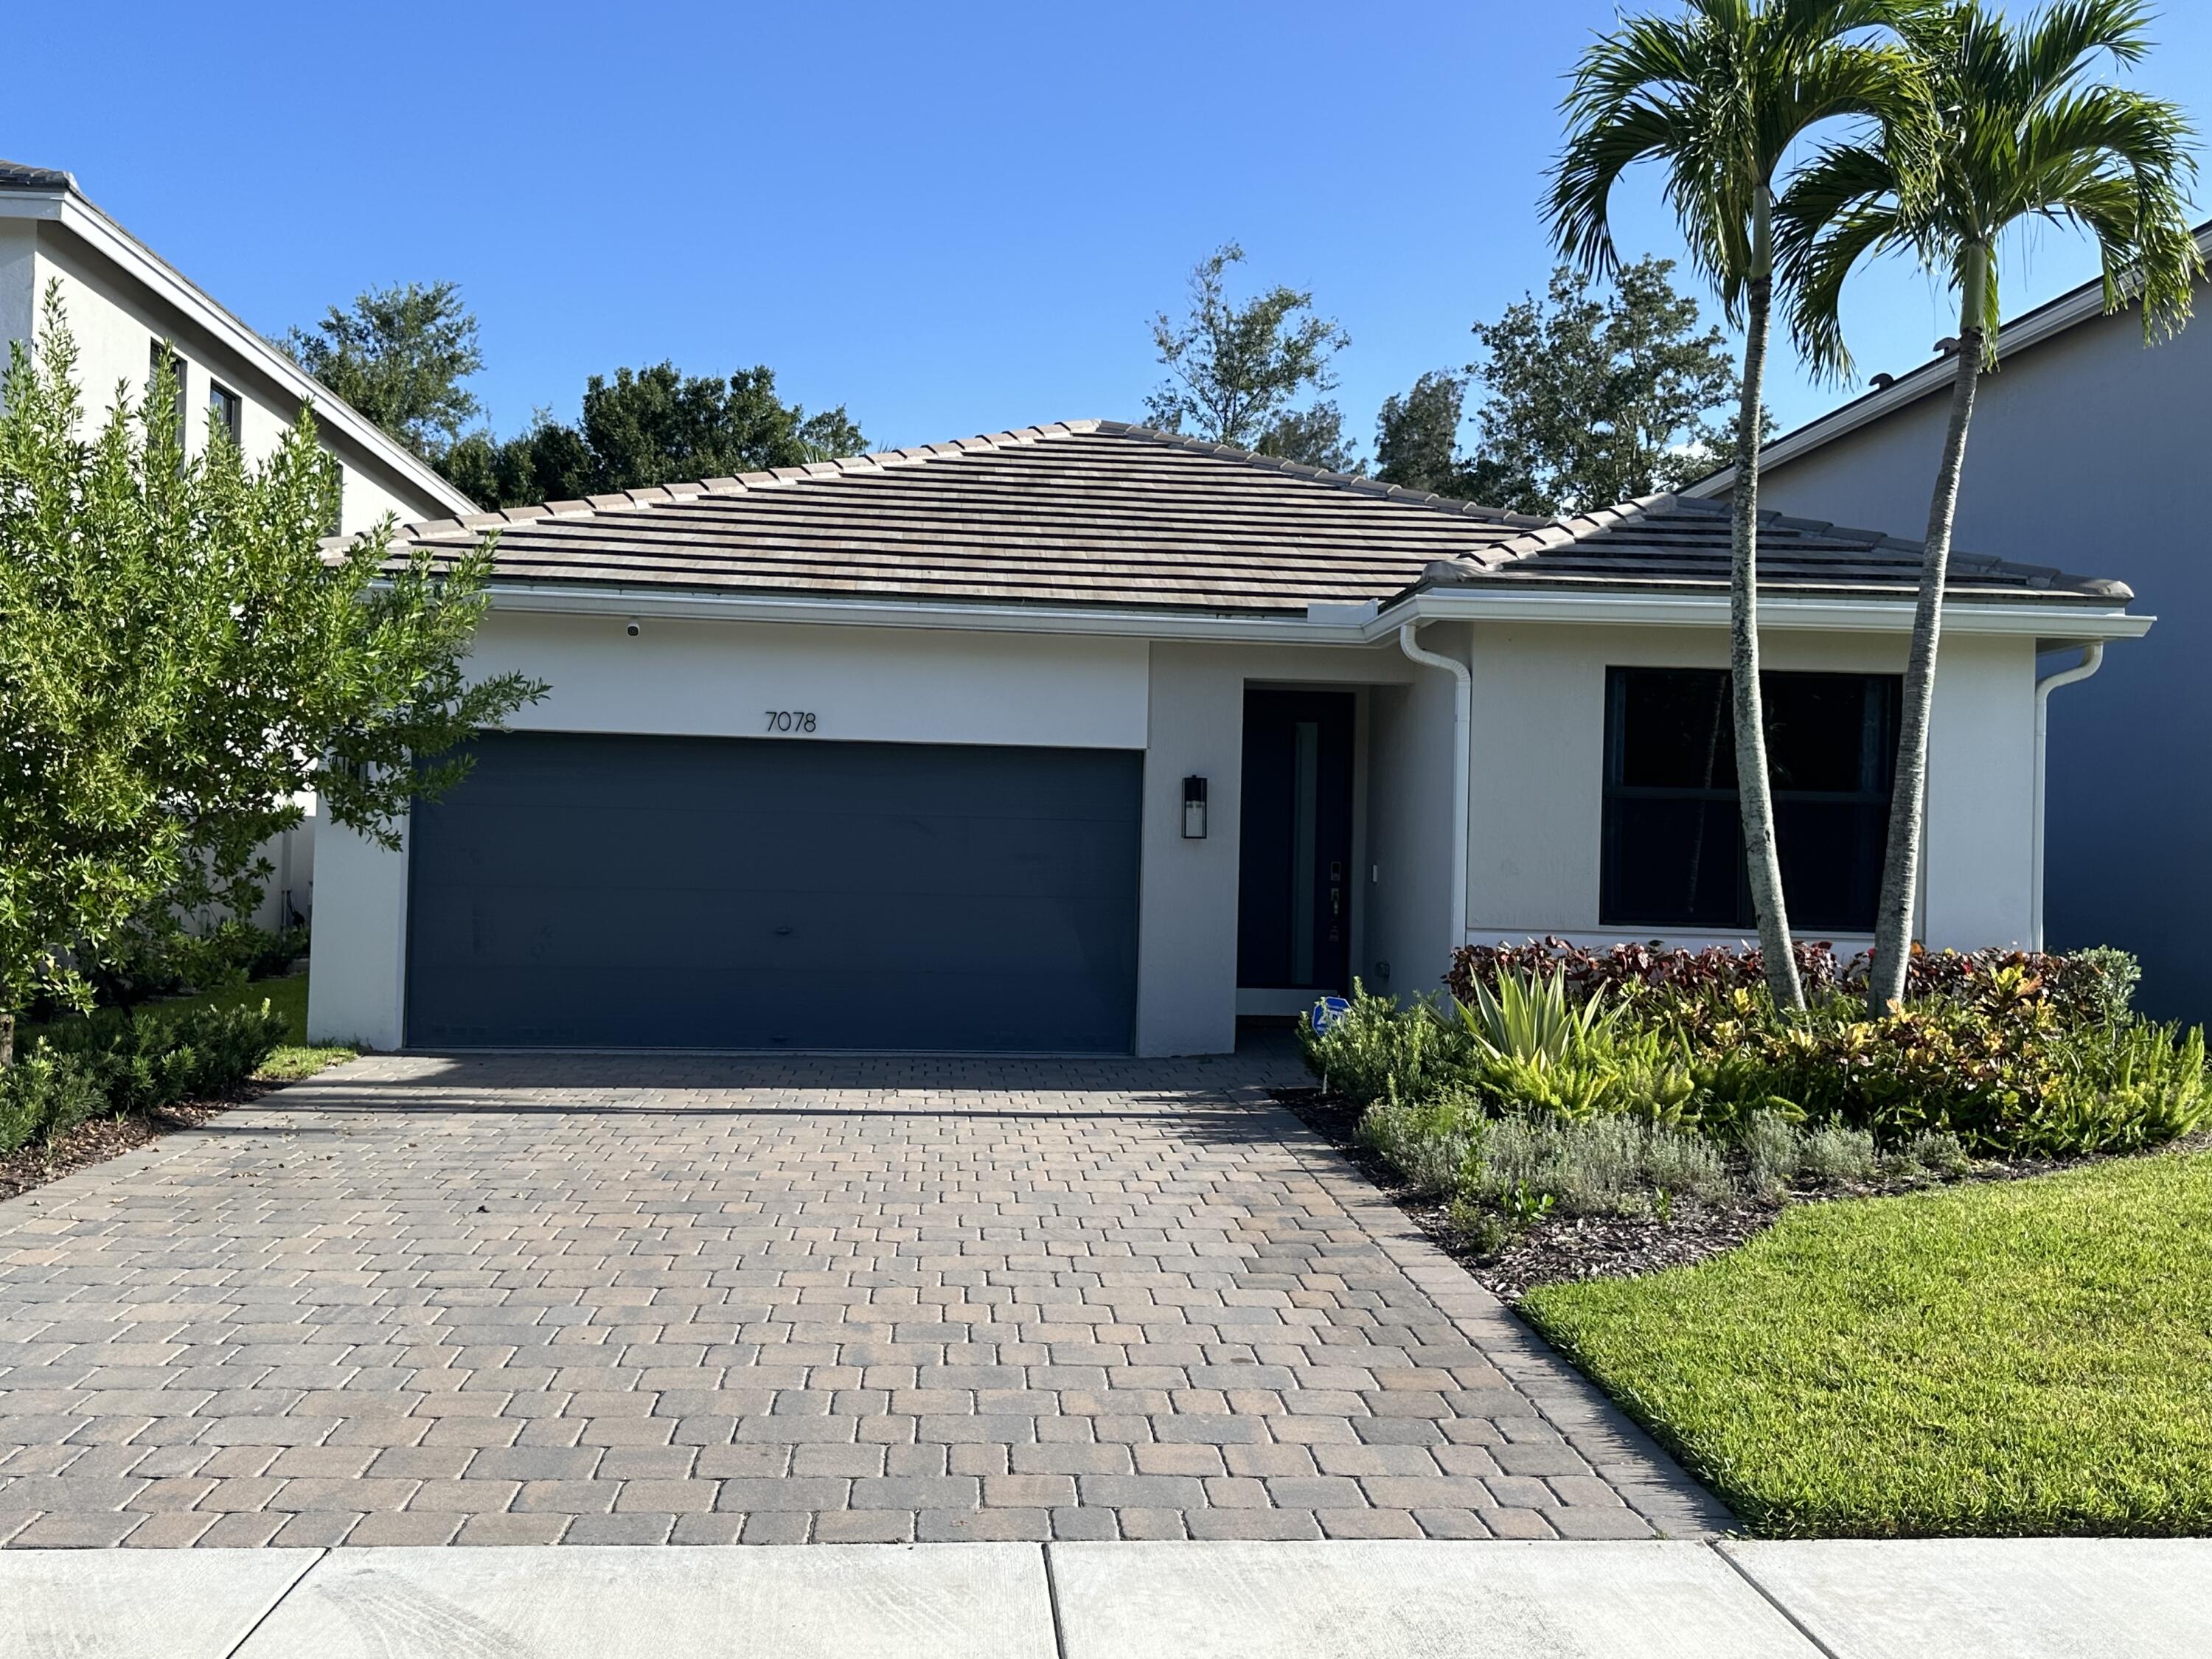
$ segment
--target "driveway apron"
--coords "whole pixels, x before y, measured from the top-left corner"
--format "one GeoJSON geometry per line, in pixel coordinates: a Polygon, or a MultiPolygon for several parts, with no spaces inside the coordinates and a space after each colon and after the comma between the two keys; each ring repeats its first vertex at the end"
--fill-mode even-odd
{"type": "Polygon", "coordinates": [[[0,1206],[0,1540],[21,1547],[1711,1536],[1728,1514],[1279,1105],[1267,1086],[1301,1080],[1283,1048],[1229,1057],[1180,1060],[535,1054],[372,1056],[0,1206]]]}

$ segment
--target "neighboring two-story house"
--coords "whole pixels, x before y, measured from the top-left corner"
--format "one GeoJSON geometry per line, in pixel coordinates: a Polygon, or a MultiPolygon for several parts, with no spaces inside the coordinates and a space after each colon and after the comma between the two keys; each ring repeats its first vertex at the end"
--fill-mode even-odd
{"type": "MultiPolygon", "coordinates": [[[[2212,458],[2212,319],[2200,318],[2172,339],[2147,346],[2138,309],[2106,315],[2100,283],[2091,283],[2003,325],[2001,368],[1984,378],[1972,428],[1957,520],[1956,544],[2023,563],[2094,570],[2126,581],[2159,624],[2142,643],[2085,663],[2080,648],[2045,653],[2039,671],[2046,678],[2093,666],[2094,676],[2050,701],[2043,912],[2033,936],[2054,948],[2118,945],[2142,959],[2142,1006],[2166,1018],[2212,1019],[2212,520],[2190,503],[2190,484],[2212,458]]],[[[1905,538],[1923,535],[1950,402],[1954,360],[1947,354],[1897,377],[1879,376],[1868,393],[1769,444],[1762,465],[1761,506],[1786,514],[1875,526],[1905,538]]],[[[1692,496],[1725,497],[1734,483],[1730,470],[1691,487],[1692,496]]],[[[2212,224],[2198,231],[2199,246],[2212,252],[2212,224]]]]}
{"type": "MultiPolygon", "coordinates": [[[[285,355],[173,268],[88,200],[69,173],[0,161],[0,350],[33,337],[49,285],[57,284],[80,352],[79,378],[89,412],[103,414],[119,385],[143,398],[158,356],[167,351],[179,379],[188,449],[195,453],[206,443],[209,413],[227,428],[249,460],[266,457],[311,399],[322,443],[341,469],[341,530],[351,535],[390,515],[403,522],[471,510],[474,505],[416,456],[313,380],[285,355]]],[[[270,926],[312,908],[313,818],[269,851],[276,872],[259,920],[270,926]]]]}

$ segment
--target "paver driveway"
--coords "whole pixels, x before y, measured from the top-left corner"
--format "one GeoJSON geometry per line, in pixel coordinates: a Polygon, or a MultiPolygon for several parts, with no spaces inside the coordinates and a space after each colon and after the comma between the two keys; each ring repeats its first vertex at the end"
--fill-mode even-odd
{"type": "Polygon", "coordinates": [[[883,1540],[990,1538],[1699,1535],[1727,1516],[1263,1091],[1287,1056],[1166,1062],[501,1055],[372,1057],[0,1206],[0,1538],[19,1545],[883,1540]]]}

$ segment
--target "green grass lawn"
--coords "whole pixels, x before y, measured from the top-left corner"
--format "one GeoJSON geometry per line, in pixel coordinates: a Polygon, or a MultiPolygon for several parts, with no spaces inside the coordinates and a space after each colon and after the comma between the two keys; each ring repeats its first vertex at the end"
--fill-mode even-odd
{"type": "MultiPolygon", "coordinates": [[[[296,975],[254,981],[209,994],[161,1000],[141,1006],[141,1017],[173,1017],[199,1008],[258,1007],[264,1000],[288,1024],[287,1042],[271,1054],[254,1075],[266,1081],[294,1081],[357,1055],[350,1047],[307,1044],[306,1036],[308,981],[307,975],[296,975]]],[[[19,1045],[27,1052],[45,1027],[31,1024],[19,1033],[19,1045]]]]}
{"type": "Polygon", "coordinates": [[[1774,1536],[2105,1534],[2176,1534],[2212,1533],[2212,1154],[2130,1159],[2034,1180],[1950,1188],[1893,1199],[1805,1206],[1740,1250],[1703,1264],[1645,1277],[1547,1286],[1522,1304],[1533,1322],[1720,1493],[1754,1533],[1774,1536]]]}

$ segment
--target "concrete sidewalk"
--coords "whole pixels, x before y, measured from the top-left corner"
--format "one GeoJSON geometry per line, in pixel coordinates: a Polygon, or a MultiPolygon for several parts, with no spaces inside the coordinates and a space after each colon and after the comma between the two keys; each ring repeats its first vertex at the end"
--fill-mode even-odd
{"type": "Polygon", "coordinates": [[[2212,1542],[2082,1540],[1801,1543],[1443,1542],[977,1544],[744,1548],[493,1547],[163,1552],[20,1551],[0,1555],[0,1655],[29,1659],[665,1659],[744,1655],[834,1659],[2090,1659],[2103,1654],[2148,1659],[2212,1653],[2212,1542]]]}

